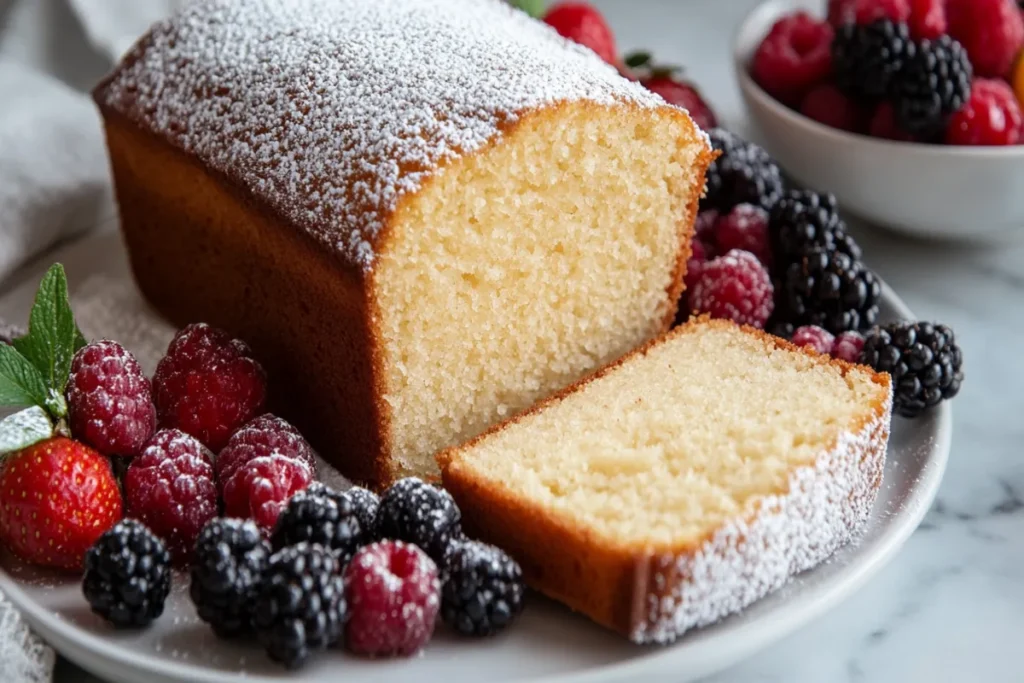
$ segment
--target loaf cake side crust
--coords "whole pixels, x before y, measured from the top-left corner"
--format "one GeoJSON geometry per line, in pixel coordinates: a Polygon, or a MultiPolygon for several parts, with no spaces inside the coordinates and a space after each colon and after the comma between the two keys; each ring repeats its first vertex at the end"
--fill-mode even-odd
{"type": "MultiPolygon", "coordinates": [[[[467,533],[506,548],[520,563],[530,586],[639,644],[669,644],[690,629],[706,625],[738,611],[774,591],[797,574],[825,560],[862,530],[880,489],[890,426],[892,391],[889,375],[872,372],[871,380],[883,393],[855,426],[843,432],[807,466],[793,469],[785,491],[763,498],[754,510],[725,524],[692,543],[653,548],[624,541],[617,544],[554,514],[481,476],[459,458],[483,440],[559,402],[672,337],[689,333],[699,324],[732,328],[732,322],[700,319],[681,326],[508,421],[494,427],[470,442],[438,453],[443,483],[463,509],[467,533]]],[[[836,365],[848,373],[854,365],[823,357],[756,329],[742,328],[768,345],[811,356],[816,363],[836,365]]]]}
{"type": "Polygon", "coordinates": [[[387,476],[386,448],[379,399],[381,389],[371,354],[373,333],[362,273],[344,268],[306,235],[283,226],[277,216],[248,191],[118,114],[109,111],[104,115],[106,138],[111,157],[115,191],[131,273],[144,297],[166,319],[177,327],[203,320],[245,339],[268,372],[270,409],[296,425],[319,453],[352,480],[372,486],[387,476]]]}

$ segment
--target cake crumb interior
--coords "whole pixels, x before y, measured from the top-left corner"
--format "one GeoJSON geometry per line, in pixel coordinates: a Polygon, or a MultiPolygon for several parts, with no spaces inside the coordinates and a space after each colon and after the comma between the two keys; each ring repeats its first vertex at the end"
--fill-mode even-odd
{"type": "Polygon", "coordinates": [[[724,523],[749,512],[748,505],[762,496],[787,493],[789,477],[795,467],[812,464],[817,456],[835,443],[840,431],[856,429],[866,407],[883,391],[867,371],[819,363],[805,354],[777,348],[736,328],[696,325],[563,399],[489,436],[455,456],[457,465],[471,468],[474,475],[544,509],[547,514],[584,529],[614,547],[624,542],[657,548],[697,542],[724,523]]]}
{"type": "Polygon", "coordinates": [[[459,444],[653,337],[674,308],[669,292],[695,189],[703,143],[692,130],[661,111],[569,103],[525,117],[491,149],[462,159],[429,181],[413,202],[402,205],[373,274],[382,345],[386,405],[389,412],[392,462],[395,476],[438,474],[433,455],[442,448],[459,444]]]}

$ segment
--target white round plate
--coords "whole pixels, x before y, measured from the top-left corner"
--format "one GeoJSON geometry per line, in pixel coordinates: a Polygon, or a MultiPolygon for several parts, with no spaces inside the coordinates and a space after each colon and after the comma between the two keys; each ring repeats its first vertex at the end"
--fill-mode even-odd
{"type": "MultiPolygon", "coordinates": [[[[288,673],[269,662],[256,644],[220,642],[198,619],[187,595],[187,579],[179,575],[163,616],[149,630],[116,633],[93,615],[82,597],[78,581],[25,565],[8,556],[0,557],[0,588],[22,612],[37,632],[67,658],[100,677],[116,683],[237,683],[242,681],[375,682],[535,681],[566,683],[650,680],[693,681],[736,663],[823,614],[853,592],[891,559],[922,519],[939,486],[950,448],[951,414],[948,405],[917,421],[894,419],[884,483],[866,532],[860,541],[841,550],[829,562],[794,579],[789,585],[743,612],[710,627],[691,632],[674,645],[663,647],[636,647],[550,601],[533,595],[521,620],[503,636],[481,642],[455,639],[442,626],[423,654],[407,660],[364,661],[336,651],[319,654],[302,670],[288,673]]],[[[140,354],[144,367],[151,372],[154,352],[170,333],[145,308],[131,284],[118,235],[109,232],[69,246],[57,258],[66,266],[77,316],[86,336],[115,335],[140,354]]],[[[24,320],[38,279],[49,262],[26,274],[20,285],[0,296],[0,316],[8,320],[24,320]]],[[[885,288],[883,315],[888,318],[912,316],[897,296],[885,288]]]]}

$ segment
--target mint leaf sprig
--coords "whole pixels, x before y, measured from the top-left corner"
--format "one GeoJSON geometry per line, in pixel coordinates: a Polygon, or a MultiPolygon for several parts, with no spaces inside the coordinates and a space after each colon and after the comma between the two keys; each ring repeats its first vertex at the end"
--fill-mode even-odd
{"type": "Polygon", "coordinates": [[[0,408],[28,408],[0,421],[0,455],[21,449],[51,436],[57,431],[66,431],[67,406],[64,396],[74,354],[87,343],[75,322],[68,295],[67,279],[63,266],[57,262],[50,268],[41,280],[30,314],[28,332],[12,341],[11,345],[0,343],[0,408]]]}

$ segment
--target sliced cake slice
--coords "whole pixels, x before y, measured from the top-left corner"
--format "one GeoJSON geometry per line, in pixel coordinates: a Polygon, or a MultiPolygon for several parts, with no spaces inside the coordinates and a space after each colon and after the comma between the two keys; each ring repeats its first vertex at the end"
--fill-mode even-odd
{"type": "Polygon", "coordinates": [[[823,561],[858,532],[868,517],[881,482],[891,414],[891,384],[888,375],[805,351],[764,333],[720,321],[696,321],[682,327],[518,417],[438,456],[444,484],[460,505],[469,532],[508,550],[521,564],[531,586],[640,643],[667,643],[691,628],[706,625],[739,610],[784,584],[788,578],[823,561]]]}

